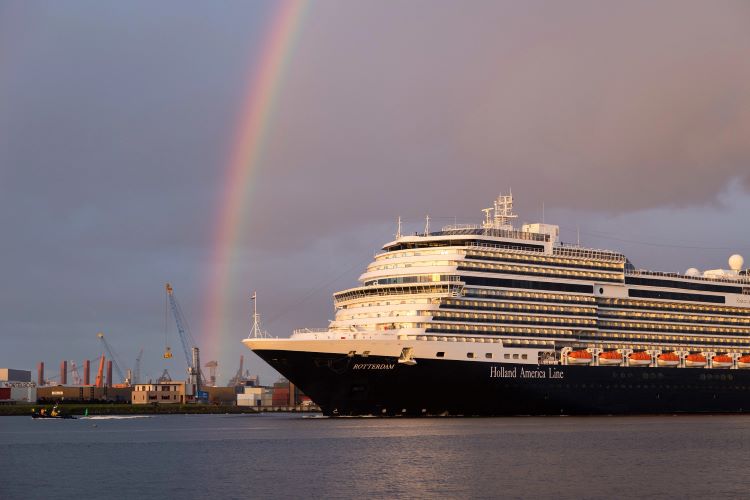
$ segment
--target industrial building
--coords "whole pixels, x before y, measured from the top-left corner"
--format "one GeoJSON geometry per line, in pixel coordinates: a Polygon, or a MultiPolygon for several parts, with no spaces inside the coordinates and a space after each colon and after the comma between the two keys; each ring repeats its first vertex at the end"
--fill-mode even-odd
{"type": "Polygon", "coordinates": [[[46,386],[37,388],[37,400],[40,402],[98,402],[129,403],[131,399],[132,388],[128,387],[124,388],[109,387],[81,386],[46,386]]]}
{"type": "Polygon", "coordinates": [[[132,390],[132,404],[181,404],[190,403],[195,401],[195,385],[186,383],[187,382],[169,381],[168,382],[147,384],[136,384],[132,390]]]}
{"type": "Polygon", "coordinates": [[[37,397],[37,392],[36,384],[31,381],[31,372],[26,370],[21,370],[6,368],[0,368],[0,404],[14,404],[20,402],[35,402],[37,397]]]}
{"type": "Polygon", "coordinates": [[[207,402],[210,404],[219,405],[234,405],[235,403],[237,391],[235,387],[203,387],[202,390],[208,394],[207,402]]]}
{"type": "Polygon", "coordinates": [[[273,389],[253,386],[245,386],[242,393],[237,394],[236,401],[237,406],[263,406],[264,394],[266,395],[265,400],[269,403],[268,406],[270,406],[272,402],[272,390],[273,389]]]}
{"type": "Polygon", "coordinates": [[[272,406],[296,406],[311,400],[302,391],[289,381],[283,378],[273,384],[272,395],[272,406]]]}

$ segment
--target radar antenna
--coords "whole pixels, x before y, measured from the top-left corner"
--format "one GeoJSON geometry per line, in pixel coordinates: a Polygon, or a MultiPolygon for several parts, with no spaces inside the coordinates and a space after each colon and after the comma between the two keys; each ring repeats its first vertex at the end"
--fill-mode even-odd
{"type": "Polygon", "coordinates": [[[485,214],[485,220],[483,223],[483,228],[488,229],[496,229],[513,230],[512,221],[518,217],[513,211],[513,196],[511,191],[509,195],[499,195],[490,208],[486,208],[482,210],[485,214]]]}

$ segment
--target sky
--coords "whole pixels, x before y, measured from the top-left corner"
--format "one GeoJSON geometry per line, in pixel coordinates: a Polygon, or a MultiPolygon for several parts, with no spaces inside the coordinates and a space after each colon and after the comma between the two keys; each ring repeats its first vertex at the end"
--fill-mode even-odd
{"type": "Polygon", "coordinates": [[[432,229],[455,221],[475,224],[497,195],[512,188],[521,221],[559,223],[564,241],[625,252],[639,268],[668,271],[723,268],[732,252],[750,257],[750,29],[750,4],[743,1],[410,1],[319,0],[299,5],[300,14],[274,85],[274,103],[247,100],[263,70],[264,46],[283,1],[192,1],[134,2],[0,0],[0,366],[32,370],[44,360],[48,377],[55,376],[61,360],[93,359],[103,351],[95,334],[102,331],[126,367],[133,367],[138,350],[143,347],[142,376],[156,378],[166,368],[177,379],[185,370],[174,322],[165,309],[164,283],[171,282],[205,361],[218,359],[220,382],[233,376],[244,353],[248,369],[270,384],[278,375],[239,343],[250,331],[253,290],[264,326],[271,336],[287,337],[295,327],[324,327],[333,316],[331,293],[352,286],[380,246],[393,238],[399,215],[408,230],[421,230],[429,213],[432,229]],[[223,293],[221,331],[204,331],[215,290],[217,234],[228,190],[228,173],[243,111],[268,105],[262,147],[245,184],[232,250],[222,265],[230,279],[223,293]],[[176,354],[170,361],[161,357],[167,343],[176,354]]]}

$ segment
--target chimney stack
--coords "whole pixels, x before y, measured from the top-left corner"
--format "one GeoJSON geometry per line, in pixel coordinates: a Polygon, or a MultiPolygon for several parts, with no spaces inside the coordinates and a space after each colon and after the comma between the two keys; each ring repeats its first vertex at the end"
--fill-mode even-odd
{"type": "Polygon", "coordinates": [[[84,361],[84,378],[83,385],[85,386],[89,386],[90,384],[90,360],[88,359],[84,361]]]}
{"type": "Polygon", "coordinates": [[[107,363],[107,381],[106,385],[111,388],[114,384],[113,385],[112,374],[112,360],[108,360],[107,363]]]}
{"type": "Polygon", "coordinates": [[[59,381],[61,385],[67,385],[67,361],[63,360],[61,363],[60,368],[60,379],[59,381]]]}
{"type": "Polygon", "coordinates": [[[45,383],[44,378],[44,362],[39,362],[38,367],[38,380],[37,385],[42,387],[45,383]]]}

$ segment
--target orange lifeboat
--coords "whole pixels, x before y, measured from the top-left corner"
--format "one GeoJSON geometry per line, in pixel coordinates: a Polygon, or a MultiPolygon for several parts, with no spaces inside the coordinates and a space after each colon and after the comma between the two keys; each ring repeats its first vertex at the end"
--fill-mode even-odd
{"type": "Polygon", "coordinates": [[[745,355],[741,357],[738,360],[737,364],[738,368],[746,368],[744,369],[750,368],[750,355],[745,355]]]}
{"type": "Polygon", "coordinates": [[[573,351],[567,354],[568,364],[582,365],[583,364],[590,364],[593,359],[593,355],[589,352],[585,350],[579,351],[573,351]]]}
{"type": "Polygon", "coordinates": [[[701,354],[691,354],[686,357],[686,363],[685,363],[687,367],[706,367],[707,360],[705,356],[701,354]]]}
{"type": "Polygon", "coordinates": [[[731,357],[727,355],[715,355],[712,359],[712,367],[717,368],[728,368],[732,366],[733,361],[731,357]]]}
{"type": "Polygon", "coordinates": [[[664,353],[660,354],[657,358],[657,362],[658,366],[667,367],[674,367],[679,365],[680,359],[678,355],[674,353],[670,352],[668,353],[664,353]]]}
{"type": "Polygon", "coordinates": [[[651,355],[646,352],[641,351],[632,353],[628,356],[628,361],[630,366],[647,366],[651,364],[652,360],[651,355]]]}
{"type": "Polygon", "coordinates": [[[618,365],[622,363],[623,359],[621,353],[617,351],[609,351],[603,352],[599,355],[599,365],[618,365]]]}

